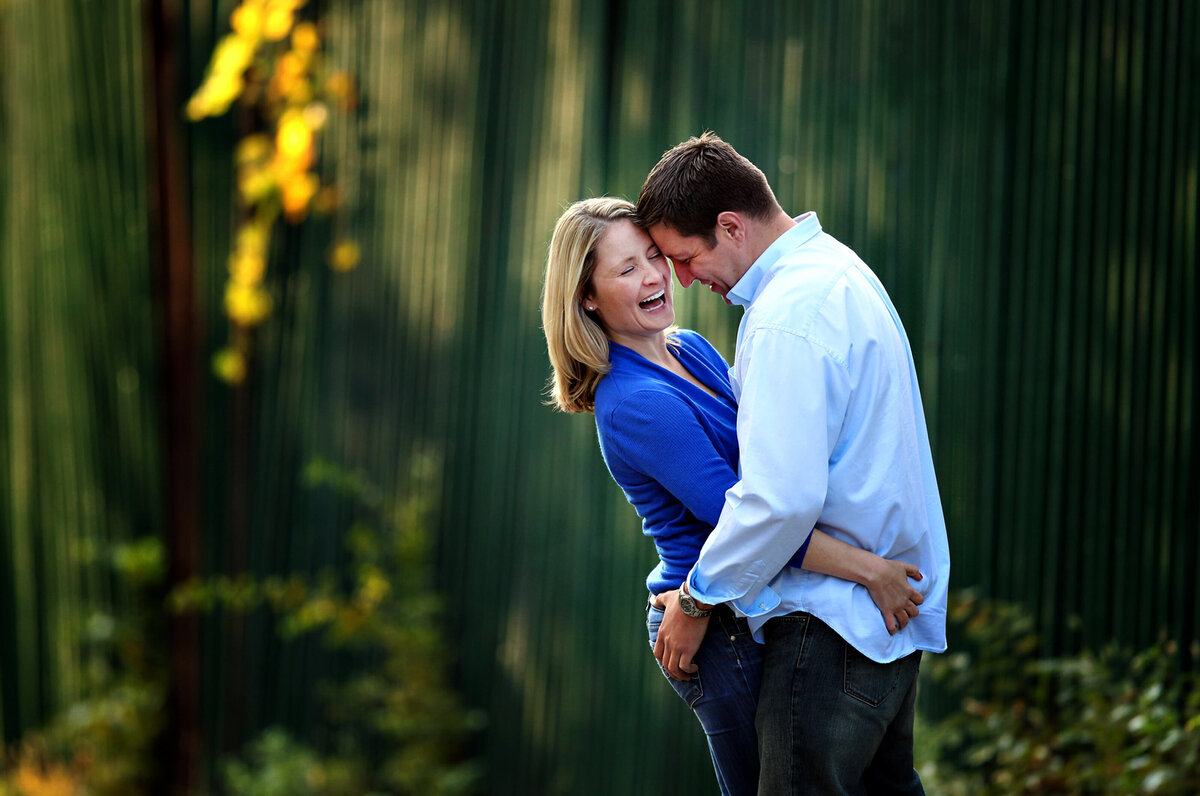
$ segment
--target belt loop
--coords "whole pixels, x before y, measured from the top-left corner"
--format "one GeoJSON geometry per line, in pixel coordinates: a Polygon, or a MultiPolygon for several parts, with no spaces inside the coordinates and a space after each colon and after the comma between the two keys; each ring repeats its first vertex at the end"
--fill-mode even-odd
{"type": "Polygon", "coordinates": [[[714,614],[720,616],[721,626],[724,635],[729,636],[736,635],[739,631],[737,624],[737,617],[732,610],[725,603],[721,603],[714,610],[714,614]]]}

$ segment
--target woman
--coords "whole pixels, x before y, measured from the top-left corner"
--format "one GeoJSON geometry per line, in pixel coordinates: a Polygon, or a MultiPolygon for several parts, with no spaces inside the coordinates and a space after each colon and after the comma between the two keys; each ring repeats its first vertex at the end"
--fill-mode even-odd
{"type": "MultiPolygon", "coordinates": [[[[554,374],[551,383],[552,403],[565,412],[594,412],[603,456],[611,474],[644,521],[644,532],[654,540],[660,561],[646,579],[650,595],[647,622],[652,648],[665,606],[696,561],[704,541],[721,514],[725,492],[737,479],[736,405],[724,359],[698,333],[675,329],[670,266],[646,232],[634,223],[633,205],[621,199],[597,198],[576,202],[560,216],[550,246],[543,293],[543,324],[554,374]]],[[[694,660],[700,669],[690,682],[668,679],[696,714],[705,731],[719,785],[725,794],[755,793],[757,788],[758,758],[754,716],[761,666],[761,648],[753,639],[746,623],[725,606],[717,606],[709,619],[706,636],[694,660]]],[[[908,601],[922,601],[907,579],[922,577],[912,565],[889,561],[815,531],[788,564],[858,582],[868,588],[890,633],[908,601]]]]}

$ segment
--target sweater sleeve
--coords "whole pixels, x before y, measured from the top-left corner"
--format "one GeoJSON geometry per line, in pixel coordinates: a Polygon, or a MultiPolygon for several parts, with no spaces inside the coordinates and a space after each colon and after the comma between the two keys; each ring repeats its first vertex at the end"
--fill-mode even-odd
{"type": "Polygon", "coordinates": [[[739,480],[733,467],[715,447],[692,407],[679,397],[655,390],[640,390],[625,397],[612,411],[611,419],[617,453],[629,464],[660,484],[679,500],[696,518],[710,526],[716,525],[725,502],[725,491],[739,480]]]}

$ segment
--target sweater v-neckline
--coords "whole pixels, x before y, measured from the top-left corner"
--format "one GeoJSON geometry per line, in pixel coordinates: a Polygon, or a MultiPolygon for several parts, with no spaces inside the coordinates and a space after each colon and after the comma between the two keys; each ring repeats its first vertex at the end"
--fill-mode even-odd
{"type": "Polygon", "coordinates": [[[610,341],[610,345],[618,346],[641,360],[645,365],[667,373],[674,379],[682,382],[692,389],[697,390],[713,400],[736,405],[731,393],[727,396],[719,385],[715,387],[706,380],[696,371],[705,369],[690,367],[684,360],[684,355],[693,360],[699,359],[686,352],[682,343],[668,343],[668,354],[674,357],[677,362],[703,386],[698,385],[667,367],[651,360],[639,352],[623,344],[610,341]]]}

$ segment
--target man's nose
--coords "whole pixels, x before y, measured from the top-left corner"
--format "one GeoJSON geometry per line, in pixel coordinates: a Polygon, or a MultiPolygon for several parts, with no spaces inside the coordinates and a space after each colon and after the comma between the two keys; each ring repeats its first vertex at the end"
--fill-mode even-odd
{"type": "Polygon", "coordinates": [[[695,280],[695,278],[686,267],[675,264],[674,267],[676,277],[683,288],[689,287],[695,280]]]}

